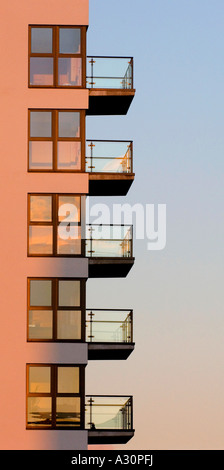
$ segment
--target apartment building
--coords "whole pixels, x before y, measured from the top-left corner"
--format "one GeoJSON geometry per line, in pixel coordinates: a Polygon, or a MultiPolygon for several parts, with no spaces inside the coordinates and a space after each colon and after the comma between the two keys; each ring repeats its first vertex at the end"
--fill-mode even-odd
{"type": "Polygon", "coordinates": [[[85,116],[126,114],[135,93],[133,82],[133,59],[124,57],[88,57],[86,50],[86,38],[89,20],[87,0],[68,1],[52,0],[34,2],[13,0],[1,6],[1,60],[2,72],[0,76],[1,112],[1,186],[1,316],[2,320],[1,337],[1,448],[23,450],[86,449],[88,444],[125,443],[134,435],[132,396],[93,396],[85,396],[85,369],[91,366],[91,360],[126,360],[134,348],[132,325],[133,311],[113,310],[113,298],[103,311],[86,307],[86,290],[92,277],[99,278],[99,296],[101,277],[126,277],[134,262],[132,228],[128,227],[86,225],[86,196],[126,195],[134,179],[132,142],[95,140],[85,141],[85,116]]]}

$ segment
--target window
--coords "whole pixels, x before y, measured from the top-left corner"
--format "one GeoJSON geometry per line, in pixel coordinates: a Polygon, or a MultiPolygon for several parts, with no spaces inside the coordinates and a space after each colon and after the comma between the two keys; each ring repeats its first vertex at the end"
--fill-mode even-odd
{"type": "Polygon", "coordinates": [[[85,111],[81,110],[51,110],[31,109],[28,114],[28,130],[29,134],[28,157],[28,167],[29,171],[85,171],[85,111]]]}
{"type": "Polygon", "coordinates": [[[41,428],[45,429],[72,428],[84,428],[84,366],[69,364],[27,364],[27,427],[32,429],[41,428]]]}
{"type": "Polygon", "coordinates": [[[81,240],[81,195],[57,194],[28,194],[28,256],[79,256],[83,254],[85,248],[81,240]]]}
{"type": "Polygon", "coordinates": [[[85,341],[85,280],[69,278],[28,278],[28,316],[27,325],[28,323],[27,333],[28,341],[61,341],[66,342],[81,341],[85,341]]]}
{"type": "Polygon", "coordinates": [[[86,59],[85,54],[86,28],[74,26],[38,26],[29,26],[29,86],[34,87],[80,87],[85,87],[85,65],[86,59]]]}

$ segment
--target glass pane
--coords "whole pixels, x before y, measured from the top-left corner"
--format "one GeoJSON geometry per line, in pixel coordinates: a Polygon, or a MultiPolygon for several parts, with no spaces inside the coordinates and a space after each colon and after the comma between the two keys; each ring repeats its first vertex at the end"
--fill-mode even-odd
{"type": "Polygon", "coordinates": [[[78,112],[71,112],[61,111],[58,113],[59,119],[58,117],[59,134],[58,132],[59,137],[79,137],[80,135],[80,113],[78,112]]]}
{"type": "Polygon", "coordinates": [[[81,30],[77,28],[60,28],[59,33],[59,53],[64,54],[76,54],[80,53],[81,49],[81,30]]]}
{"type": "Polygon", "coordinates": [[[62,366],[57,368],[58,372],[58,383],[57,392],[60,393],[79,393],[79,367],[64,367],[62,366]]]}
{"type": "Polygon", "coordinates": [[[41,306],[45,307],[53,305],[52,304],[52,281],[50,280],[30,280],[30,305],[33,306],[41,306]]]}
{"type": "Polygon", "coordinates": [[[30,366],[29,369],[29,392],[32,393],[50,393],[51,391],[51,368],[47,366],[30,366]]]}
{"type": "Polygon", "coordinates": [[[56,424],[59,426],[79,426],[80,424],[80,398],[78,397],[58,397],[56,400],[56,424]]]}
{"type": "Polygon", "coordinates": [[[31,111],[30,114],[30,137],[51,137],[52,135],[52,113],[47,111],[31,111]]]}
{"type": "Polygon", "coordinates": [[[34,195],[35,196],[30,196],[30,221],[34,222],[38,222],[40,221],[44,222],[48,222],[52,221],[52,196],[48,196],[34,195]]]}
{"type": "Polygon", "coordinates": [[[41,426],[46,425],[46,427],[51,425],[52,416],[52,412],[51,411],[52,407],[51,403],[52,401],[50,397],[29,397],[28,400],[28,424],[35,425],[35,426],[39,425],[41,426]]]}
{"type": "Polygon", "coordinates": [[[52,53],[52,28],[33,28],[35,27],[31,28],[31,53],[52,53]]]}
{"type": "Polygon", "coordinates": [[[60,339],[69,339],[76,340],[81,339],[81,311],[66,311],[62,310],[64,311],[58,311],[57,314],[57,338],[60,339]]]}
{"type": "Polygon", "coordinates": [[[62,142],[58,142],[57,163],[57,167],[58,169],[69,170],[80,170],[81,168],[81,142],[64,142],[60,141],[62,142]]]}
{"type": "Polygon", "coordinates": [[[76,226],[72,226],[68,228],[64,225],[60,225],[58,228],[58,234],[57,253],[59,254],[76,255],[80,255],[81,253],[81,227],[76,226]]]}
{"type": "Polygon", "coordinates": [[[58,61],[58,85],[63,86],[81,86],[82,82],[82,70],[81,72],[82,64],[82,59],[80,58],[59,58],[58,61]]]}
{"type": "Polygon", "coordinates": [[[30,226],[29,229],[29,254],[52,254],[53,252],[53,227],[51,226],[30,226]]]}
{"type": "Polygon", "coordinates": [[[68,280],[59,280],[59,298],[58,305],[66,307],[71,306],[80,306],[80,281],[68,280]]]}
{"type": "Polygon", "coordinates": [[[53,58],[45,57],[31,57],[30,60],[30,85],[41,86],[52,86],[53,84],[53,58]]]}
{"type": "Polygon", "coordinates": [[[29,169],[32,170],[49,170],[53,169],[53,143],[48,141],[30,141],[29,144],[29,169]]]}
{"type": "Polygon", "coordinates": [[[60,222],[64,221],[67,226],[69,222],[72,223],[76,223],[80,222],[80,196],[59,196],[58,213],[58,218],[60,222]]]}
{"type": "Polygon", "coordinates": [[[53,312],[50,310],[30,310],[29,313],[29,339],[52,339],[53,319],[53,312]]]}

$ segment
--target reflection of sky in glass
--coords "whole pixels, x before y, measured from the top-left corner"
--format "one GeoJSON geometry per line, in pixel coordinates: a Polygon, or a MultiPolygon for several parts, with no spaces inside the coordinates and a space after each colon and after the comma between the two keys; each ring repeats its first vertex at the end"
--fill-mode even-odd
{"type": "Polygon", "coordinates": [[[51,221],[52,219],[52,197],[50,196],[42,196],[36,195],[34,196],[30,196],[30,220],[33,222],[41,221],[44,222],[51,221]]]}

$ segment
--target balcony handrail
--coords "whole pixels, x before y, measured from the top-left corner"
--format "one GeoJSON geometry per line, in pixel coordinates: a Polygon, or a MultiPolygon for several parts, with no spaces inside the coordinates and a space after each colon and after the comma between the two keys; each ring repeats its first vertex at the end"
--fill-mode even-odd
{"type": "Polygon", "coordinates": [[[126,140],[116,139],[86,139],[86,142],[114,142],[129,143],[133,143],[133,140],[125,139],[126,140]]]}
{"type": "Polygon", "coordinates": [[[125,312],[131,312],[129,313],[133,312],[133,309],[114,309],[110,308],[112,309],[100,308],[87,308],[86,306],[86,311],[106,311],[111,312],[109,311],[125,312]]]}
{"type": "Polygon", "coordinates": [[[127,59],[132,60],[135,58],[132,56],[101,56],[93,55],[90,55],[86,56],[87,59],[92,58],[97,58],[102,59],[100,58],[105,59],[103,58],[110,59],[127,59]]]}
{"type": "Polygon", "coordinates": [[[133,395],[122,395],[118,394],[120,395],[114,394],[110,395],[110,394],[103,395],[93,394],[95,395],[91,394],[86,394],[85,397],[88,398],[94,398],[92,397],[99,398],[126,398],[128,399],[133,398],[133,395]]]}
{"type": "Polygon", "coordinates": [[[132,227],[132,225],[130,224],[121,224],[123,223],[117,224],[104,224],[106,223],[100,224],[101,223],[97,224],[92,223],[88,224],[87,222],[86,226],[111,226],[126,227],[124,226],[128,227],[132,227]]]}

